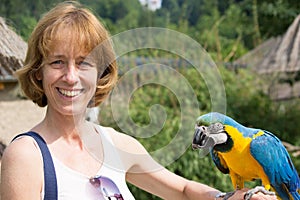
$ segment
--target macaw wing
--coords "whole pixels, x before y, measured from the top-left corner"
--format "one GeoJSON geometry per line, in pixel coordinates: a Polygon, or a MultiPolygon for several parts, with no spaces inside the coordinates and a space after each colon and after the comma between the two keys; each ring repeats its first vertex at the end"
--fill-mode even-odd
{"type": "Polygon", "coordinates": [[[210,152],[212,159],[216,166],[222,173],[227,174],[229,173],[229,169],[226,163],[223,158],[219,155],[217,151],[211,150],[210,152]]]}
{"type": "Polygon", "coordinates": [[[263,135],[257,137],[251,141],[250,147],[250,151],[252,155],[260,164],[264,170],[264,171],[268,177],[270,182],[272,186],[281,197],[286,196],[284,197],[288,197],[287,190],[291,192],[296,192],[300,185],[300,183],[298,175],[287,151],[281,142],[276,136],[269,132],[265,131],[263,135]]]}

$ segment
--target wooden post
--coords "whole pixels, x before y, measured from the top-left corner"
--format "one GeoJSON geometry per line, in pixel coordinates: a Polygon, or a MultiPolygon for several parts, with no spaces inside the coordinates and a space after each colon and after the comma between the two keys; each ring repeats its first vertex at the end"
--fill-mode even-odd
{"type": "Polygon", "coordinates": [[[3,91],[5,87],[3,83],[0,82],[0,92],[2,89],[3,91]]]}

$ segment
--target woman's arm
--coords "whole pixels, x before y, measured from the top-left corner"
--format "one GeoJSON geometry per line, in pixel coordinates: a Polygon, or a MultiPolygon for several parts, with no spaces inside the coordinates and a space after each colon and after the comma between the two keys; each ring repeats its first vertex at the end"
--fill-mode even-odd
{"type": "MultiPolygon", "coordinates": [[[[158,196],[163,199],[176,200],[188,199],[207,200],[215,200],[216,195],[220,193],[220,191],[206,185],[193,181],[188,180],[173,173],[157,163],[148,153],[142,145],[138,141],[131,137],[120,133],[114,132],[116,133],[112,135],[115,145],[119,147],[123,160],[127,167],[127,172],[126,177],[127,181],[146,191],[158,196]]],[[[246,191],[246,189],[236,192],[234,196],[229,199],[231,200],[242,200],[246,191]]],[[[266,196],[262,194],[257,194],[252,197],[252,200],[262,200],[264,199],[275,200],[275,197],[266,196]]]]}
{"type": "MultiPolygon", "coordinates": [[[[216,198],[216,195],[220,194],[220,191],[208,186],[207,185],[185,179],[169,171],[164,168],[160,171],[151,173],[139,174],[135,173],[133,174],[127,173],[127,180],[131,183],[143,189],[164,199],[169,200],[205,200],[221,200],[224,198],[216,198]]],[[[252,196],[251,200],[276,200],[276,196],[270,196],[259,193],[252,196]]],[[[244,190],[239,190],[228,200],[243,200],[244,196],[248,189],[242,189],[244,190]]]]}
{"type": "Polygon", "coordinates": [[[158,196],[163,199],[172,200],[193,199],[202,200],[200,199],[206,200],[215,199],[215,196],[221,192],[213,188],[207,186],[203,184],[188,180],[177,175],[171,172],[164,168],[160,170],[155,172],[141,173],[127,173],[127,180],[131,183],[153,194],[158,196]]]}
{"type": "Polygon", "coordinates": [[[106,130],[111,133],[110,134],[115,144],[118,148],[124,164],[125,164],[127,171],[126,177],[127,181],[138,187],[163,199],[168,199],[172,200],[181,199],[203,199],[207,200],[211,199],[215,199],[216,194],[220,193],[219,191],[213,188],[207,186],[203,184],[192,181],[190,181],[171,172],[164,167],[159,164],[152,158],[144,147],[135,139],[125,134],[119,133],[114,130],[110,128],[106,130]]]}
{"type": "Polygon", "coordinates": [[[43,180],[43,167],[41,154],[38,148],[35,144],[32,138],[27,137],[23,137],[16,140],[9,145],[6,149],[4,153],[2,158],[1,171],[1,200],[40,200],[43,180]]]}

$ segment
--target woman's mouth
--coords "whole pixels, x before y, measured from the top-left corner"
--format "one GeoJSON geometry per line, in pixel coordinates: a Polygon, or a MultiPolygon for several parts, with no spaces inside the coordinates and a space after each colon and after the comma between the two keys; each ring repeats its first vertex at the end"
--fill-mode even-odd
{"type": "Polygon", "coordinates": [[[81,90],[77,89],[79,90],[68,90],[60,88],[57,88],[58,92],[64,96],[67,97],[75,97],[79,95],[83,90],[79,89],[81,90]]]}

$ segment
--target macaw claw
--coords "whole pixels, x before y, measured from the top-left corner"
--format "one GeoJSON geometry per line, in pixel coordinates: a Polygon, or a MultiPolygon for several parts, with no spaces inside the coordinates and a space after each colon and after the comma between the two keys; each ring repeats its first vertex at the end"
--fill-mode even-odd
{"type": "Polygon", "coordinates": [[[261,192],[266,195],[275,195],[275,192],[272,192],[267,190],[262,186],[258,186],[254,188],[247,191],[244,196],[244,200],[250,200],[253,195],[259,192],[261,192]]]}
{"type": "Polygon", "coordinates": [[[227,200],[232,196],[234,195],[235,191],[231,191],[233,192],[221,193],[215,196],[217,197],[214,198],[218,199],[216,198],[223,198],[223,200],[227,200]]]}

